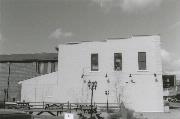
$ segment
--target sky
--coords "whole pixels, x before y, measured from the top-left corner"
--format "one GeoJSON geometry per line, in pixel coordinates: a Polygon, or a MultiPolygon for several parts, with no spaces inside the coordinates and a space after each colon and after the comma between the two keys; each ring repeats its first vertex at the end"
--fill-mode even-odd
{"type": "Polygon", "coordinates": [[[162,48],[161,53],[163,61],[163,71],[180,74],[180,55],[178,52],[180,49],[179,45],[180,31],[180,0],[0,0],[0,53],[3,54],[31,53],[48,52],[56,52],[55,47],[61,43],[83,41],[96,41],[103,40],[107,38],[118,38],[129,37],[133,35],[145,35],[160,34],[161,38],[161,46],[162,48]]]}

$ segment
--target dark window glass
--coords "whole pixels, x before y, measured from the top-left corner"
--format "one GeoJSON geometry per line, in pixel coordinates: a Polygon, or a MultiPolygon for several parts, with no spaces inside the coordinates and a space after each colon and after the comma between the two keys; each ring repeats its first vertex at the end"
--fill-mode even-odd
{"type": "Polygon", "coordinates": [[[48,63],[46,62],[38,62],[36,67],[37,69],[36,68],[37,72],[37,73],[42,74],[47,74],[48,63]]]}
{"type": "Polygon", "coordinates": [[[146,70],[146,52],[138,52],[138,62],[139,70],[146,70]]]}
{"type": "Polygon", "coordinates": [[[51,72],[55,72],[55,62],[52,62],[51,65],[51,72]]]}
{"type": "Polygon", "coordinates": [[[91,54],[91,71],[98,71],[98,54],[91,54]]]}
{"type": "Polygon", "coordinates": [[[56,72],[57,71],[58,63],[59,62],[51,62],[51,72],[56,72]]]}
{"type": "Polygon", "coordinates": [[[48,72],[48,62],[45,62],[44,65],[43,74],[47,74],[48,72]]]}
{"type": "Polygon", "coordinates": [[[163,88],[170,88],[175,86],[175,75],[163,75],[163,88]]]}
{"type": "Polygon", "coordinates": [[[122,53],[114,53],[114,70],[117,71],[121,71],[122,69],[122,53]]]}
{"type": "Polygon", "coordinates": [[[39,64],[40,63],[36,62],[36,72],[39,73],[39,64]]]}
{"type": "Polygon", "coordinates": [[[58,62],[55,62],[55,71],[58,71],[58,62]]]}

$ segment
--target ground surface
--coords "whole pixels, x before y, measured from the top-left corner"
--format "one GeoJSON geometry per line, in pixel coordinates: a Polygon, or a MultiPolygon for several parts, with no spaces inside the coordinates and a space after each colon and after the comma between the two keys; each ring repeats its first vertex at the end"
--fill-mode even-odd
{"type": "Polygon", "coordinates": [[[9,114],[20,113],[24,113],[24,112],[10,109],[0,109],[0,115],[3,114],[9,114]]]}
{"type": "Polygon", "coordinates": [[[31,115],[25,113],[21,111],[14,110],[8,109],[0,109],[0,119],[31,119],[31,115]]]}
{"type": "Polygon", "coordinates": [[[180,119],[180,109],[171,109],[170,112],[162,113],[158,113],[152,112],[154,113],[147,112],[149,113],[143,113],[144,117],[147,117],[149,119],[180,119]]]}
{"type": "MultiPolygon", "coordinates": [[[[170,109],[170,112],[163,113],[153,112],[149,112],[143,113],[143,117],[147,117],[147,119],[180,119],[180,108],[176,109],[170,109]]],[[[63,115],[56,117],[58,116],[43,115],[38,116],[34,115],[34,119],[64,119],[63,116],[63,115]]],[[[5,111],[4,109],[0,109],[0,115],[3,114],[7,114],[18,113],[22,113],[22,112],[11,110],[7,110],[5,111]]],[[[78,119],[78,118],[76,115],[74,119],[78,119]]],[[[106,116],[104,115],[108,116],[105,114],[104,114],[101,116],[106,116]]],[[[107,119],[106,117],[105,119],[107,119]]]]}
{"type": "MultiPolygon", "coordinates": [[[[180,108],[178,109],[171,109],[170,112],[163,113],[153,112],[149,112],[143,113],[143,117],[147,117],[147,119],[180,119],[180,108]]],[[[35,116],[35,119],[63,119],[63,116],[55,117],[53,116],[43,115],[41,116],[35,116]]],[[[76,116],[74,119],[78,119],[76,116]]],[[[105,119],[107,119],[106,117],[105,119]]]]}

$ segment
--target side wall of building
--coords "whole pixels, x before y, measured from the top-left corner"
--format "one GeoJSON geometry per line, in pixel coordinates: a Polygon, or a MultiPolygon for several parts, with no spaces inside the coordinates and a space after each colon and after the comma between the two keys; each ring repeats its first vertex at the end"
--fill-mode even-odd
{"type": "Polygon", "coordinates": [[[31,61],[33,62],[27,62],[13,63],[15,62],[7,63],[0,63],[0,101],[4,100],[5,99],[7,101],[20,101],[21,99],[21,85],[18,84],[18,82],[29,79],[35,77],[45,74],[57,71],[57,62],[52,61],[43,61],[35,62],[31,61]],[[9,71],[9,65],[10,67],[10,74],[9,71]],[[6,90],[6,95],[4,91],[4,90],[6,90]],[[9,80],[8,82],[8,78],[9,76],[9,80]],[[8,87],[8,83],[9,81],[9,85],[8,87]],[[8,95],[7,97],[7,93],[8,91],[8,95]]]}
{"type": "Polygon", "coordinates": [[[90,97],[91,93],[87,86],[88,79],[89,80],[98,82],[97,89],[94,93],[94,103],[102,102],[106,103],[106,99],[105,90],[110,90],[109,101],[111,103],[120,103],[122,100],[126,105],[126,106],[137,111],[148,111],[163,112],[163,99],[162,76],[162,67],[160,53],[160,36],[146,36],[144,37],[133,37],[128,39],[116,40],[109,40],[106,42],[88,42],[72,45],[59,45],[59,61],[62,61],[58,63],[59,72],[58,70],[59,76],[58,85],[59,89],[57,91],[56,99],[62,102],[68,102],[66,101],[75,102],[90,102],[90,97]],[[147,66],[147,70],[138,70],[138,52],[146,52],[147,66]],[[114,71],[114,53],[118,53],[122,53],[122,71],[114,71]],[[98,53],[99,71],[91,71],[91,53],[98,53]],[[132,77],[129,77],[131,73],[132,77]],[[82,79],[82,74],[84,76],[82,79]],[[107,77],[104,76],[107,74],[107,77]]]}
{"type": "Polygon", "coordinates": [[[0,95],[0,100],[4,100],[4,97],[7,102],[7,95],[5,96],[4,89],[8,90],[8,101],[14,101],[12,100],[19,101],[20,101],[21,90],[21,86],[17,83],[20,81],[34,77],[38,76],[39,75],[36,71],[36,64],[34,63],[11,63],[10,66],[10,76],[9,73],[9,63],[0,63],[0,95]],[[9,89],[8,86],[8,75],[9,77],[9,89]]]}
{"type": "Polygon", "coordinates": [[[32,102],[44,102],[42,101],[49,102],[55,102],[54,99],[54,95],[57,95],[53,93],[57,93],[55,89],[57,89],[57,72],[53,72],[53,73],[48,74],[32,78],[31,79],[20,82],[22,86],[21,97],[21,101],[32,102]]]}

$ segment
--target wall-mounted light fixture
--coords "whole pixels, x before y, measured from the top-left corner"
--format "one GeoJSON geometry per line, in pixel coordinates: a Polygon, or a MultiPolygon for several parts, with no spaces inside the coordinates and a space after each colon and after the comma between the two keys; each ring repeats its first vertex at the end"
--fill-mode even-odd
{"type": "Polygon", "coordinates": [[[107,77],[107,83],[110,83],[110,81],[108,77],[108,74],[106,72],[105,77],[106,79],[107,77]]]}
{"type": "Polygon", "coordinates": [[[132,74],[129,74],[129,76],[131,79],[131,83],[135,83],[135,82],[132,78],[132,74]]]}
{"type": "Polygon", "coordinates": [[[158,82],[157,75],[158,74],[154,73],[155,81],[156,82],[158,82]]]}
{"type": "Polygon", "coordinates": [[[132,80],[131,78],[131,83],[136,83],[132,80]]]}
{"type": "Polygon", "coordinates": [[[82,73],[81,78],[84,78],[84,74],[83,75],[82,73]]]}
{"type": "Polygon", "coordinates": [[[85,81],[84,76],[86,75],[82,74],[81,77],[82,80],[83,78],[83,83],[86,83],[86,79],[85,81]]]}
{"type": "Polygon", "coordinates": [[[105,78],[109,77],[108,76],[106,72],[105,78]]]}
{"type": "Polygon", "coordinates": [[[107,80],[107,83],[110,83],[109,77],[107,80]]]}

